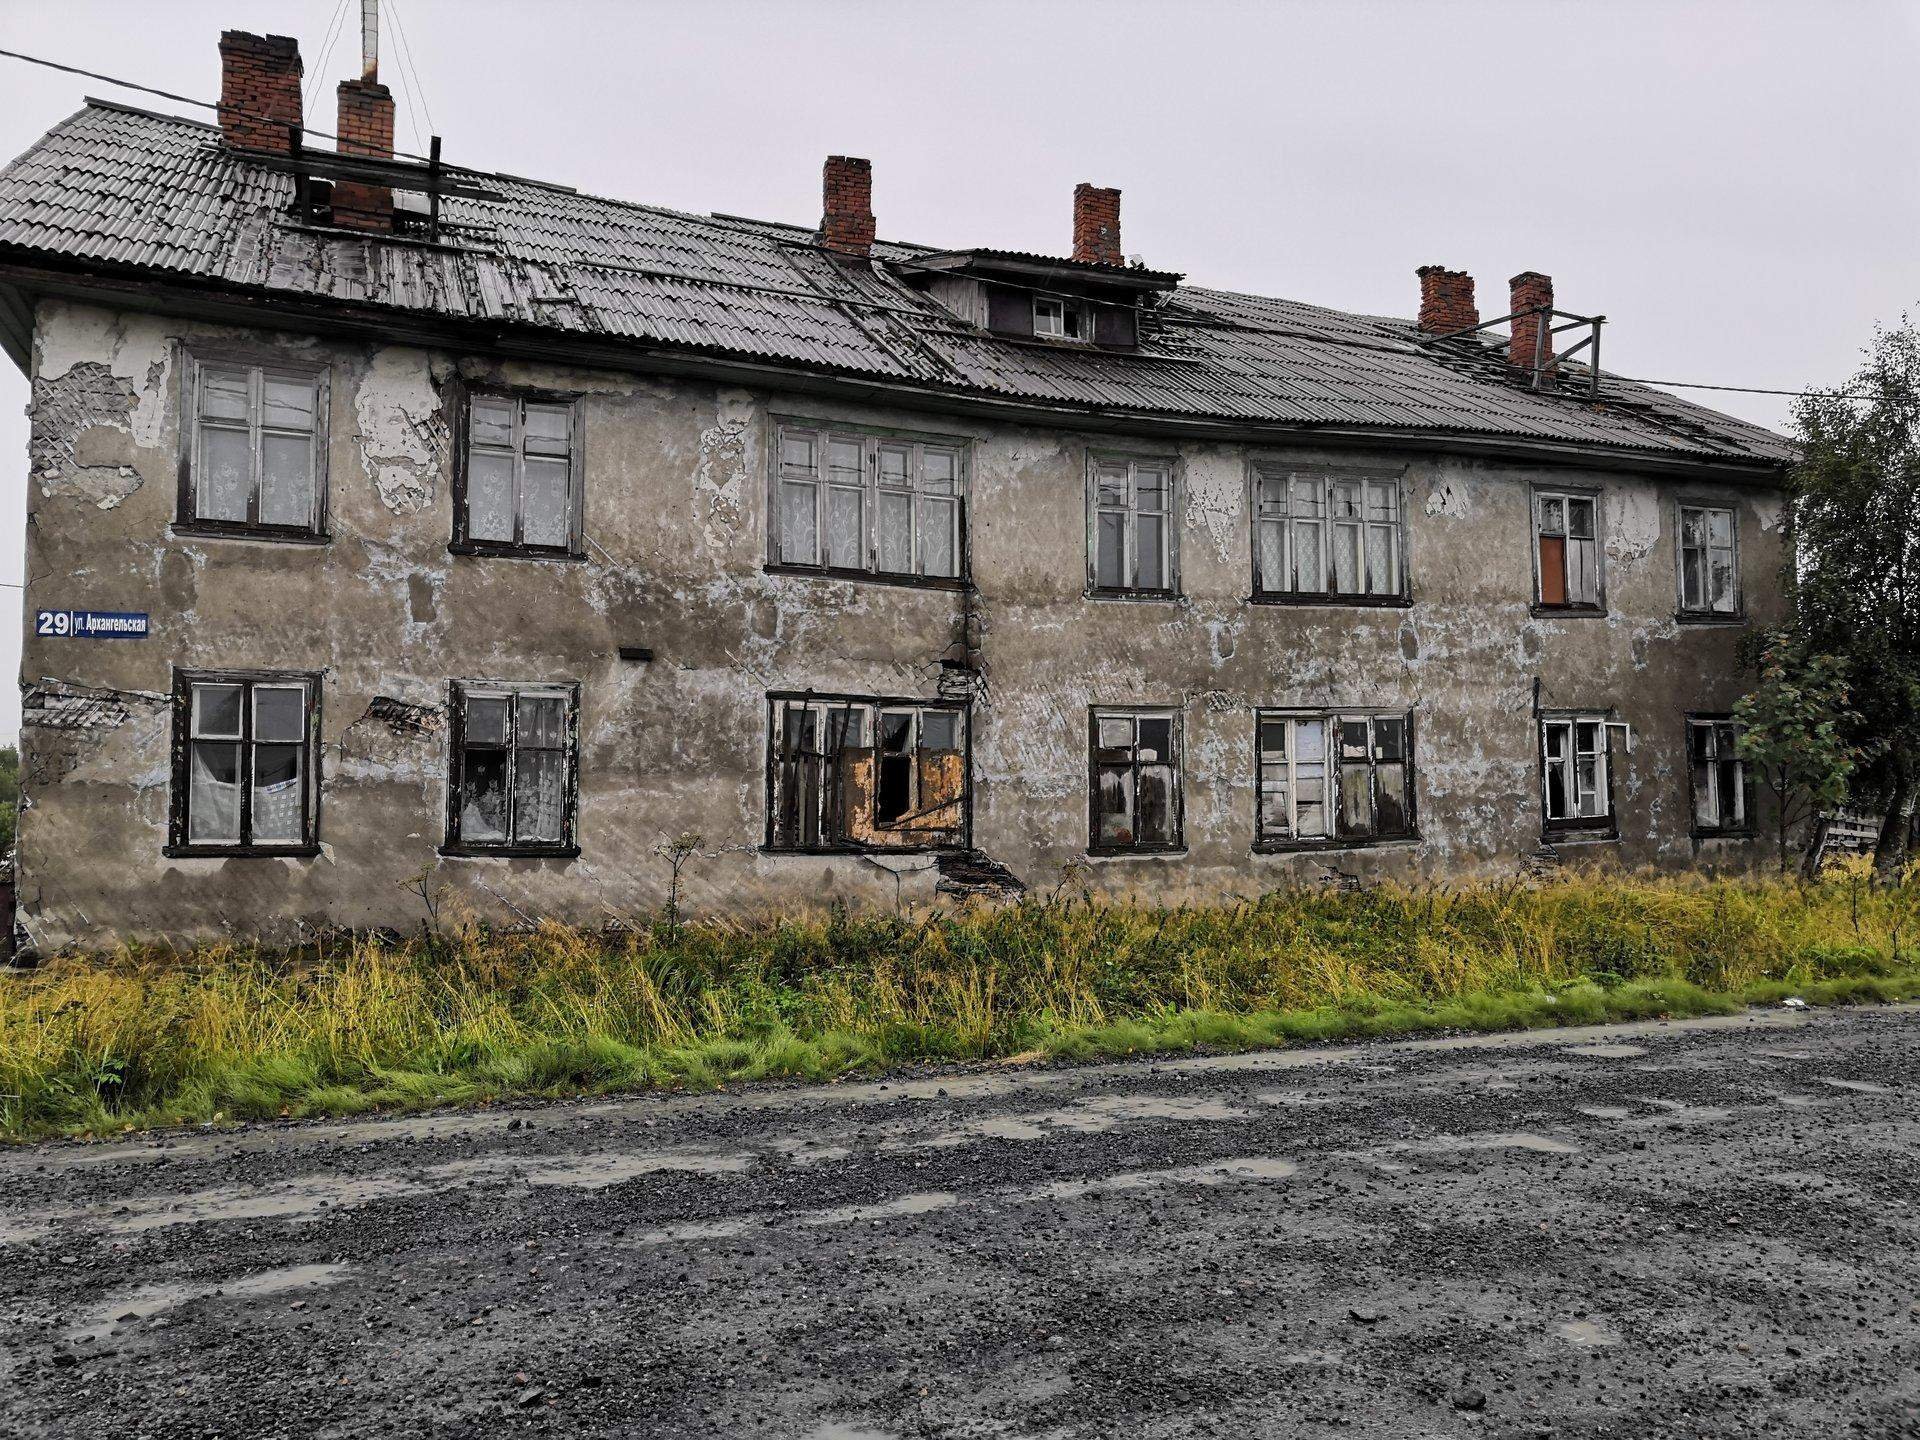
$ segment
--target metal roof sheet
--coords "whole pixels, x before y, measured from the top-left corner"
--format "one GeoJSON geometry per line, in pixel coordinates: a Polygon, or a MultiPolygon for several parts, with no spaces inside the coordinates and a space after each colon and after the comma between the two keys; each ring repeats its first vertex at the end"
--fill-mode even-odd
{"type": "Polygon", "coordinates": [[[1008,340],[968,326],[907,283],[901,272],[930,247],[878,244],[873,267],[849,267],[814,248],[810,231],[769,222],[690,215],[502,177],[487,181],[501,199],[445,198],[442,245],[310,229],[288,219],[294,180],[224,148],[214,127],[92,100],[0,173],[0,246],[22,257],[54,256],[242,287],[268,299],[289,296],[531,326],[561,334],[675,347],[948,392],[1188,420],[1405,432],[1435,432],[1768,465],[1789,459],[1788,443],[1772,432],[1650,388],[1603,377],[1598,405],[1577,388],[1539,394],[1518,383],[1488,341],[1422,342],[1412,321],[1183,285],[1151,313],[1138,350],[1120,353],[1008,340]]]}

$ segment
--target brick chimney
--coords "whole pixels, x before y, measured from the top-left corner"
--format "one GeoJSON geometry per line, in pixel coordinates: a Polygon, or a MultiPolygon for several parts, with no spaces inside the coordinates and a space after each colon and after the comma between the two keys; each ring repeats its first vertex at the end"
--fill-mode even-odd
{"type": "MultiPolygon", "coordinates": [[[[393,152],[395,109],[390,90],[373,78],[342,81],[338,87],[338,152],[392,159],[393,152]]],[[[392,192],[389,187],[367,185],[341,180],[334,186],[333,215],[335,224],[347,228],[389,232],[392,227],[392,192]]]]}
{"type": "Polygon", "coordinates": [[[1078,262],[1117,266],[1125,263],[1121,245],[1120,214],[1121,190],[1114,188],[1098,187],[1083,181],[1074,189],[1073,259],[1078,262]]]}
{"type": "Polygon", "coordinates": [[[1511,337],[1509,358],[1511,365],[1532,370],[1541,335],[1545,334],[1543,355],[1546,363],[1542,370],[1550,372],[1554,356],[1551,332],[1552,320],[1550,314],[1522,315],[1522,311],[1543,308],[1551,312],[1554,299],[1552,280],[1548,275],[1529,271],[1510,277],[1511,337]]]}
{"type": "Polygon", "coordinates": [[[1473,277],[1466,272],[1449,270],[1439,265],[1424,265],[1416,270],[1421,286],[1421,300],[1418,318],[1418,329],[1429,334],[1447,334],[1471,329],[1481,322],[1475,302],[1473,277]]]}
{"type": "Polygon", "coordinates": [[[876,232],[876,223],[871,204],[872,194],[871,162],[863,158],[834,155],[826,159],[823,175],[823,214],[818,233],[819,244],[847,255],[864,258],[870,255],[876,232]]]}
{"type": "Polygon", "coordinates": [[[222,66],[221,100],[218,112],[225,143],[234,147],[284,154],[290,153],[288,128],[303,125],[302,100],[303,65],[295,39],[283,36],[262,36],[242,31],[223,31],[219,44],[222,66]]]}

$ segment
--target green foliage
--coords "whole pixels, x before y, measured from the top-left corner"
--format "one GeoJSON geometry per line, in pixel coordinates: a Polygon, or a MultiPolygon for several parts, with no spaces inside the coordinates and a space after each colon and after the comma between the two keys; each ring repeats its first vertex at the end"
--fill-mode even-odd
{"type": "Polygon", "coordinates": [[[14,842],[19,794],[19,760],[17,748],[12,746],[0,747],[0,854],[10,849],[14,842]]]}
{"type": "Polygon", "coordinates": [[[827,912],[751,925],[717,921],[600,934],[547,925],[533,932],[491,933],[443,907],[438,931],[397,942],[352,935],[289,952],[227,944],[59,958],[0,984],[0,1137],[282,1115],[298,1116],[648,1087],[696,1088],[769,1077],[820,1079],[912,1062],[1035,1056],[1063,1059],[1310,1042],[1344,1037],[1573,1024],[1648,1015],[1718,1013],[1746,999],[1870,1000],[1920,993],[1920,881],[1878,887],[1846,872],[1818,882],[1570,875],[1545,884],[1283,890],[1231,904],[1171,908],[1056,898],[919,915],[827,912]]]}
{"type": "Polygon", "coordinates": [[[1836,655],[1811,653],[1788,631],[1766,637],[1758,660],[1759,686],[1735,705],[1734,716],[1740,727],[1736,750],[1751,772],[1760,777],[1774,795],[1779,867],[1787,870],[1789,833],[1813,815],[1844,803],[1860,751],[1847,737],[1858,732],[1858,717],[1850,706],[1844,658],[1836,655]]]}

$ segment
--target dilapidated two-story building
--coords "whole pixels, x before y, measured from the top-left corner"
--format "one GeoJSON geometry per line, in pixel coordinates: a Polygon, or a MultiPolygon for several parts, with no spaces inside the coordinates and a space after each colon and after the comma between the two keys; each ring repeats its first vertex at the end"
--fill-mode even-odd
{"type": "Polygon", "coordinates": [[[669,874],[654,847],[691,831],[710,855],[686,868],[687,903],[734,911],[1074,884],[1176,901],[1324,879],[1456,877],[1587,857],[1663,867],[1749,863],[1756,801],[1731,744],[1742,630],[1771,617],[1783,551],[1782,441],[1760,428],[1597,371],[1599,320],[1560,310],[1544,274],[1516,275],[1504,319],[1483,325],[1469,276],[1425,266],[1405,320],[1203,288],[1124,256],[1117,190],[1077,188],[1069,256],[880,242],[866,161],[829,158],[818,228],[671,212],[393,153],[393,101],[373,77],[340,85],[337,149],[309,146],[293,42],[228,32],[217,125],[92,101],[0,173],[0,340],[32,382],[19,920],[42,949],[121,936],[415,924],[422,885],[458,891],[483,916],[599,922],[660,904],[669,874]]]}

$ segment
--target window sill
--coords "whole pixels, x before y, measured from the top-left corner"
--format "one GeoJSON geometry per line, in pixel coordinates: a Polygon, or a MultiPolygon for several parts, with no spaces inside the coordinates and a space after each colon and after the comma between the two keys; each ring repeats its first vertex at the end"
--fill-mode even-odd
{"type": "Polygon", "coordinates": [[[1421,844],[1422,838],[1417,832],[1408,835],[1372,838],[1352,838],[1323,841],[1255,841],[1251,852],[1258,855],[1274,855],[1392,849],[1414,849],[1421,844]]]}
{"type": "Polygon", "coordinates": [[[321,852],[318,844],[289,846],[180,844],[166,844],[161,852],[166,858],[200,859],[266,858],[281,859],[287,858],[304,859],[318,857],[321,852]]]}
{"type": "Polygon", "coordinates": [[[585,552],[535,548],[488,542],[453,542],[448,545],[448,553],[458,556],[513,559],[568,563],[581,563],[587,559],[585,552]]]}
{"type": "Polygon", "coordinates": [[[1543,832],[1543,844],[1551,845],[1617,842],[1620,838],[1617,826],[1608,821],[1598,824],[1557,826],[1550,824],[1543,832]]]}
{"type": "Polygon", "coordinates": [[[1176,590],[1104,589],[1095,588],[1084,591],[1084,598],[1097,601],[1144,602],[1170,603],[1179,601],[1182,597],[1176,590]]]}
{"type": "Polygon", "coordinates": [[[1574,605],[1548,605],[1536,602],[1530,606],[1530,614],[1537,618],[1582,619],[1606,619],[1609,613],[1604,606],[1574,605]]]}
{"type": "Polygon", "coordinates": [[[765,574],[774,575],[841,580],[851,582],[948,591],[967,591],[973,588],[969,577],[922,576],[769,562],[765,567],[765,574]]]}
{"type": "Polygon", "coordinates": [[[329,545],[332,537],[328,532],[299,528],[279,528],[262,526],[230,525],[197,521],[191,522],[177,521],[170,526],[170,534],[177,538],[238,540],[256,543],[272,543],[306,545],[329,545]]]}
{"type": "Polygon", "coordinates": [[[1747,626],[1748,621],[1744,611],[1729,613],[1686,611],[1675,612],[1675,619],[1678,624],[1687,626],[1731,628],[1747,626]]]}
{"type": "Polygon", "coordinates": [[[1690,833],[1692,839],[1697,842],[1718,840],[1751,841],[1756,838],[1756,832],[1751,828],[1723,829],[1709,829],[1695,828],[1690,833]]]}
{"type": "Polygon", "coordinates": [[[441,846],[437,852],[441,857],[485,859],[499,858],[512,859],[552,859],[569,860],[579,857],[579,846],[501,845],[472,845],[450,844],[441,846]]]}
{"type": "Polygon", "coordinates": [[[1247,603],[1256,605],[1333,608],[1408,609],[1414,604],[1410,596],[1383,596],[1300,594],[1281,592],[1256,592],[1248,597],[1247,603]]]}
{"type": "Polygon", "coordinates": [[[970,847],[960,841],[936,844],[888,846],[840,845],[834,846],[778,846],[765,843],[758,847],[759,853],[773,857],[862,857],[915,856],[965,853],[970,847]]]}
{"type": "Polygon", "coordinates": [[[1118,847],[1089,847],[1086,852],[1090,858],[1113,860],[1135,858],[1156,858],[1183,857],[1188,853],[1187,846],[1181,845],[1149,845],[1118,847]]]}

